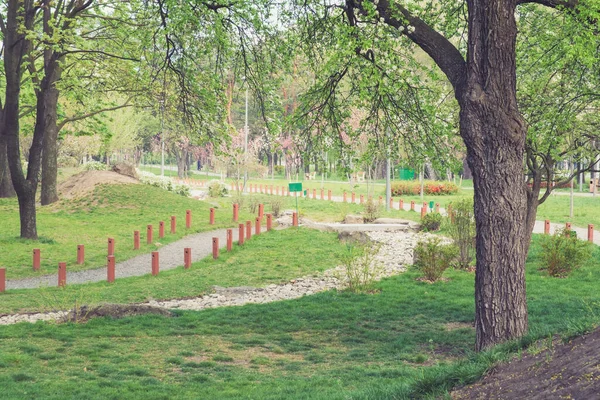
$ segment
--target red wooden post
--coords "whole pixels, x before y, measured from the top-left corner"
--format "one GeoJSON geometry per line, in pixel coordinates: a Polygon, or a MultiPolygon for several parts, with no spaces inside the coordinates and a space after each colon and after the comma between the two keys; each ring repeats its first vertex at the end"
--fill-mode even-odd
{"type": "Polygon", "coordinates": [[[246,240],[247,240],[251,239],[252,235],[252,222],[250,221],[246,221],[246,240]]]}
{"type": "Polygon", "coordinates": [[[411,206],[410,210],[413,211],[415,211],[415,202],[413,201],[411,201],[411,206]]]}
{"type": "Polygon", "coordinates": [[[41,262],[40,249],[33,249],[33,270],[35,271],[39,271],[41,264],[41,262]]]}
{"type": "Polygon", "coordinates": [[[567,236],[569,236],[569,232],[572,230],[572,226],[570,222],[566,222],[565,227],[565,228],[567,232],[567,236]]]}
{"type": "Polygon", "coordinates": [[[227,229],[227,250],[228,252],[232,251],[233,235],[233,230],[231,229],[227,229]]]}
{"type": "Polygon", "coordinates": [[[276,193],[276,195],[279,196],[279,186],[277,186],[275,187],[276,193]]]}
{"type": "Polygon", "coordinates": [[[238,221],[239,217],[239,204],[235,203],[237,204],[233,204],[233,221],[236,222],[238,221]]]}
{"type": "Polygon", "coordinates": [[[440,205],[439,203],[435,203],[435,212],[438,213],[440,212],[440,205]]]}
{"type": "Polygon", "coordinates": [[[112,238],[108,238],[108,254],[106,255],[114,255],[115,243],[114,239],[112,238]]]}
{"type": "Polygon", "coordinates": [[[332,194],[331,190],[328,190],[328,201],[331,201],[332,199],[332,194]]]}
{"type": "Polygon", "coordinates": [[[256,217],[255,220],[255,235],[260,235],[261,231],[261,219],[260,217],[256,217]]]}
{"type": "Polygon", "coordinates": [[[152,269],[152,274],[153,276],[157,276],[159,273],[159,252],[156,251],[151,253],[152,260],[151,271],[152,269]]]}
{"type": "Polygon", "coordinates": [[[588,241],[593,243],[594,225],[592,224],[588,224],[588,241]]]}
{"type": "Polygon", "coordinates": [[[163,238],[165,235],[165,226],[164,221],[159,221],[159,238],[163,238]]]}
{"type": "Polygon", "coordinates": [[[59,262],[58,267],[58,287],[64,287],[66,284],[66,263],[64,262],[59,262]]]}
{"type": "Polygon", "coordinates": [[[114,255],[112,256],[108,256],[107,259],[107,280],[109,283],[113,283],[115,279],[115,259],[114,255]]]}
{"type": "Polygon", "coordinates": [[[393,209],[393,199],[394,198],[390,197],[389,204],[390,209],[393,209]]]}
{"type": "Polygon", "coordinates": [[[379,195],[379,199],[378,204],[381,205],[383,200],[381,195],[380,197],[379,195]]]}
{"type": "Polygon", "coordinates": [[[360,197],[360,204],[363,204],[364,202],[364,195],[361,194],[360,197]]]}
{"type": "Polygon", "coordinates": [[[77,245],[77,264],[81,265],[82,264],[84,263],[85,259],[85,254],[84,245],[77,245]]]}
{"type": "Polygon", "coordinates": [[[219,243],[218,245],[219,240],[218,237],[213,237],[212,240],[212,245],[213,259],[217,259],[219,255],[219,243]]]}
{"type": "Polygon", "coordinates": [[[347,201],[347,194],[344,190],[343,195],[343,202],[346,203],[347,201]]]}
{"type": "Polygon", "coordinates": [[[263,191],[263,186],[264,185],[260,184],[260,191],[258,192],[262,193],[263,191]]]}
{"type": "Polygon", "coordinates": [[[186,229],[190,229],[191,228],[192,220],[191,210],[186,210],[186,229]]]}
{"type": "Polygon", "coordinates": [[[400,199],[399,202],[399,210],[402,211],[403,211],[403,199],[400,199]]]}
{"type": "Polygon", "coordinates": [[[171,230],[171,234],[175,234],[176,232],[176,216],[171,216],[170,223],[171,227],[170,232],[171,230]]]}
{"type": "Polygon", "coordinates": [[[312,194],[313,192],[313,199],[316,199],[316,189],[313,189],[312,194]]]}
{"type": "Polygon", "coordinates": [[[270,231],[272,228],[272,213],[271,215],[270,213],[266,215],[266,221],[267,227],[266,225],[267,231],[270,231]]]}
{"type": "Polygon", "coordinates": [[[245,244],[244,243],[244,231],[245,225],[243,224],[239,224],[239,240],[238,244],[241,245],[245,244]]]}
{"type": "Polygon", "coordinates": [[[0,293],[4,292],[6,289],[6,268],[0,268],[0,293]]]}
{"type": "Polygon", "coordinates": [[[273,195],[273,185],[270,185],[270,190],[269,188],[270,191],[270,195],[273,195]]]}
{"type": "Polygon", "coordinates": [[[264,214],[264,203],[263,205],[262,203],[258,205],[258,217],[262,218],[264,214]]]}
{"type": "Polygon", "coordinates": [[[150,224],[151,225],[147,225],[147,244],[152,244],[153,242],[153,226],[150,224]]]}
{"type": "Polygon", "coordinates": [[[189,248],[184,248],[184,267],[185,269],[189,269],[191,266],[192,262],[191,251],[193,249],[189,248]]]}
{"type": "Polygon", "coordinates": [[[426,216],[427,210],[427,203],[423,203],[422,207],[421,208],[421,218],[424,218],[425,214],[426,216]]]}
{"type": "Polygon", "coordinates": [[[292,223],[293,221],[293,226],[297,227],[298,225],[298,215],[295,211],[293,214],[292,223]]]}
{"type": "Polygon", "coordinates": [[[544,234],[550,234],[550,220],[545,220],[544,223],[544,234]]]}
{"type": "Polygon", "coordinates": [[[324,200],[324,189],[321,189],[320,192],[320,199],[323,200],[324,200]]]}
{"type": "Polygon", "coordinates": [[[355,203],[356,198],[355,197],[355,192],[353,192],[352,191],[351,196],[352,203],[355,203]]]}
{"type": "Polygon", "coordinates": [[[209,224],[212,225],[216,224],[215,223],[215,210],[214,208],[210,208],[209,224]]]}
{"type": "Polygon", "coordinates": [[[138,250],[140,247],[140,233],[137,229],[135,232],[134,230],[134,250],[138,250]]]}

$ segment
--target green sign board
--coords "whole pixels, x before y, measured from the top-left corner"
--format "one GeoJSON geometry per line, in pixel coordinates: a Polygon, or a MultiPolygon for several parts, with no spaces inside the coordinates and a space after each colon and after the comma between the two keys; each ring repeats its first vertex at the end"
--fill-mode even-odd
{"type": "Polygon", "coordinates": [[[289,183],[289,192],[301,192],[302,190],[302,184],[301,182],[297,182],[295,183],[289,183]]]}

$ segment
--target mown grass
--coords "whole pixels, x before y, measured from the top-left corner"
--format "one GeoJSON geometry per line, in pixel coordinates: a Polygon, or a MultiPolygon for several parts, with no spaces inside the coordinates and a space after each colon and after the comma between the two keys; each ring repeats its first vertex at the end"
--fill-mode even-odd
{"type": "Polygon", "coordinates": [[[344,247],[338,240],[336,234],[300,228],[274,231],[254,236],[241,247],[236,244],[231,252],[221,251],[220,256],[216,261],[211,256],[192,264],[190,269],[186,270],[182,267],[160,273],[158,278],[150,275],[118,279],[112,284],[104,282],[79,285],[68,285],[63,288],[52,287],[30,290],[11,290],[0,294],[0,314],[62,310],[73,308],[76,304],[129,303],[198,296],[210,292],[213,285],[228,287],[239,286],[252,286],[261,287],[320,272],[337,266],[344,247]]]}
{"type": "MultiPolygon", "coordinates": [[[[98,267],[106,264],[108,236],[115,239],[115,255],[117,263],[138,254],[155,250],[162,244],[167,244],[188,234],[220,228],[238,226],[232,222],[232,208],[216,210],[216,225],[209,225],[209,208],[217,205],[188,198],[148,185],[100,185],[92,192],[80,198],[61,201],[50,206],[37,208],[39,241],[24,240],[19,238],[19,213],[16,199],[0,199],[0,266],[7,267],[7,279],[13,279],[55,273],[59,262],[67,262],[69,271],[74,271],[98,267]],[[41,248],[41,268],[38,273],[32,270],[32,252],[34,248],[41,248]],[[77,244],[85,245],[86,262],[80,266],[76,264],[77,244]],[[141,250],[133,251],[133,230],[139,230],[141,235],[141,250]],[[153,244],[146,244],[146,226],[153,224],[154,234],[153,244]],[[192,229],[185,229],[185,213],[187,209],[192,210],[192,229]],[[177,219],[177,234],[170,234],[170,215],[175,215],[177,219]],[[158,238],[158,223],[165,220],[165,236],[162,240],[158,238]]],[[[241,218],[248,219],[252,216],[242,209],[241,218]]]]}
{"type": "Polygon", "coordinates": [[[530,335],[518,343],[510,343],[480,354],[473,354],[473,274],[457,271],[447,272],[448,281],[432,284],[416,281],[417,273],[413,271],[377,283],[377,294],[355,294],[331,291],[291,301],[191,312],[177,312],[174,318],[146,316],[115,320],[108,318],[94,320],[84,324],[23,324],[0,328],[0,381],[4,398],[71,398],[224,399],[394,399],[442,396],[450,387],[475,380],[497,360],[505,359],[523,345],[557,332],[580,332],[600,321],[600,294],[597,290],[600,268],[598,247],[589,263],[566,279],[551,278],[539,269],[539,246],[535,237],[527,267],[530,335]]]}

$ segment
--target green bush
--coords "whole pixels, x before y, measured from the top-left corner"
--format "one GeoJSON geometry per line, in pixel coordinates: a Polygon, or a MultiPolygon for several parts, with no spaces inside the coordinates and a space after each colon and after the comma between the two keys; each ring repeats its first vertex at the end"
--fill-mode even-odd
{"type": "Polygon", "coordinates": [[[338,278],[345,282],[349,291],[356,293],[361,293],[368,292],[371,288],[373,283],[383,266],[377,264],[375,258],[380,248],[378,243],[368,241],[365,243],[348,243],[346,249],[348,250],[339,257],[344,267],[344,271],[338,278]]]}
{"type": "Polygon", "coordinates": [[[272,213],[275,218],[279,217],[281,214],[281,209],[283,205],[283,198],[273,197],[270,201],[271,209],[272,213]]]}
{"type": "Polygon", "coordinates": [[[458,253],[457,247],[449,244],[442,244],[441,239],[437,237],[430,237],[425,240],[420,240],[417,244],[414,250],[414,264],[417,269],[422,272],[427,280],[434,282],[440,279],[447,268],[450,267],[455,260],[458,253]]]}
{"type": "MultiPolygon", "coordinates": [[[[424,194],[431,195],[449,195],[458,193],[459,187],[451,182],[429,181],[425,181],[423,187],[424,194]]],[[[393,182],[391,187],[392,195],[394,196],[409,195],[418,195],[420,192],[420,182],[416,181],[402,181],[398,182],[393,182]]]]}
{"type": "Polygon", "coordinates": [[[106,164],[101,162],[95,161],[91,161],[85,164],[84,163],[83,169],[86,171],[96,171],[107,170],[107,168],[106,164]]]}
{"type": "Polygon", "coordinates": [[[439,230],[442,222],[442,215],[439,213],[427,213],[421,220],[421,229],[426,232],[436,231],[439,230]]]}
{"type": "Polygon", "coordinates": [[[372,198],[369,198],[365,203],[363,207],[363,217],[365,224],[373,221],[379,217],[381,213],[381,208],[378,203],[374,202],[372,198]]]}
{"type": "Polygon", "coordinates": [[[466,199],[451,204],[451,213],[449,217],[448,231],[450,236],[453,240],[459,251],[457,262],[459,268],[466,269],[470,267],[475,259],[476,252],[475,245],[475,238],[476,234],[473,201],[466,199]]]}
{"type": "Polygon", "coordinates": [[[578,240],[575,234],[571,231],[564,229],[558,231],[553,235],[544,237],[541,245],[543,250],[541,254],[542,268],[547,269],[549,275],[556,277],[565,277],[573,270],[580,267],[585,261],[591,257],[591,245],[587,242],[578,240]]]}
{"type": "Polygon", "coordinates": [[[225,196],[228,192],[226,185],[222,182],[217,180],[211,180],[208,184],[208,192],[210,197],[221,197],[225,196]]]}

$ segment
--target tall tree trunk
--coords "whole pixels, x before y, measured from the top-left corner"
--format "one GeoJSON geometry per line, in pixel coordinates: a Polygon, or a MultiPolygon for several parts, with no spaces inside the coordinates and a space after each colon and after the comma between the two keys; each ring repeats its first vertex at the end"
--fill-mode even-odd
{"type": "Polygon", "coordinates": [[[0,198],[8,198],[15,197],[16,193],[13,186],[8,163],[8,159],[6,143],[5,137],[0,132],[0,198]]]}
{"type": "Polygon", "coordinates": [[[455,93],[460,105],[460,131],[467,147],[467,161],[473,174],[474,192],[474,209],[477,232],[476,242],[477,258],[475,285],[475,303],[476,349],[481,350],[507,340],[525,335],[528,326],[525,281],[525,262],[529,245],[530,233],[527,224],[527,195],[523,169],[526,127],[517,109],[515,47],[517,31],[514,15],[516,3],[502,0],[468,0],[469,10],[469,44],[467,58],[466,83],[455,93]]]}
{"type": "Polygon", "coordinates": [[[59,130],[57,124],[57,110],[59,91],[54,84],[61,78],[61,67],[59,61],[55,61],[56,65],[53,76],[49,77],[50,83],[48,88],[43,94],[45,103],[46,115],[42,159],[41,205],[48,205],[59,200],[57,189],[58,134],[59,130]]]}
{"type": "Polygon", "coordinates": [[[37,239],[35,196],[37,189],[39,169],[40,169],[43,129],[38,129],[38,121],[44,111],[42,102],[38,99],[37,107],[36,124],[29,156],[27,176],[23,174],[19,138],[20,89],[22,72],[22,63],[25,55],[29,53],[31,46],[30,41],[25,38],[24,32],[29,31],[32,26],[35,14],[31,0],[9,0],[7,6],[6,23],[4,43],[5,102],[4,115],[4,133],[6,141],[8,160],[12,182],[18,198],[22,238],[37,239]]]}

